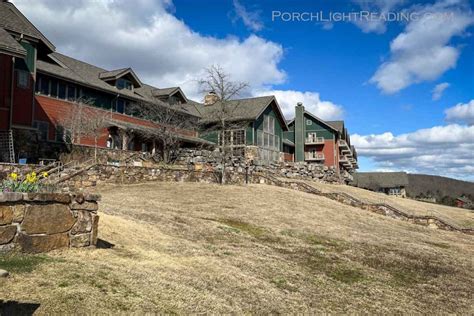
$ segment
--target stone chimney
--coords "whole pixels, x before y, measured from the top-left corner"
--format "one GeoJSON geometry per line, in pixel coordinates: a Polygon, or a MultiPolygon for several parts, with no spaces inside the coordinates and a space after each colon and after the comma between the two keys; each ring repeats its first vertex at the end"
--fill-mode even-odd
{"type": "Polygon", "coordinates": [[[295,162],[304,161],[305,157],[304,156],[305,136],[306,132],[305,128],[304,115],[305,109],[302,103],[298,102],[295,108],[294,134],[295,136],[295,162]]]}
{"type": "Polygon", "coordinates": [[[208,106],[211,105],[212,105],[218,101],[219,101],[220,98],[219,97],[214,91],[211,91],[205,95],[204,100],[204,105],[208,106]]]}

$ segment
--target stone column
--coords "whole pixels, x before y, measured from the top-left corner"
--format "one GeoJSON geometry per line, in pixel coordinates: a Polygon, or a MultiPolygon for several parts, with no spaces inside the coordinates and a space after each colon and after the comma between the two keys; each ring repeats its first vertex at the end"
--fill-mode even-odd
{"type": "Polygon", "coordinates": [[[298,162],[306,160],[304,156],[305,136],[304,107],[300,101],[295,108],[295,124],[294,128],[295,142],[295,161],[298,162]]]}

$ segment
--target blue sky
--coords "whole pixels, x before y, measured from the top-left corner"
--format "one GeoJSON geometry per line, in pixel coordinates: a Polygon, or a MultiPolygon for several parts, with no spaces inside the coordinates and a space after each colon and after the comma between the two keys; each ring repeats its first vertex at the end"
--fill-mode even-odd
{"type": "Polygon", "coordinates": [[[56,0],[40,1],[16,0],[15,4],[56,44],[58,51],[109,69],[131,66],[145,82],[161,87],[180,85],[187,95],[198,100],[202,99],[195,84],[205,67],[218,63],[236,80],[249,82],[251,86],[248,95],[275,94],[287,117],[291,118],[295,102],[302,101],[308,110],[325,119],[344,119],[361,158],[361,170],[397,170],[444,175],[474,181],[474,42],[471,34],[474,30],[473,3],[460,0],[409,1],[405,0],[301,1],[246,1],[242,0],[216,1],[165,0],[161,1],[142,0],[134,2],[119,0],[104,2],[82,0],[68,5],[56,0]],[[315,22],[272,20],[272,12],[323,12],[327,18],[330,12],[358,12],[362,10],[375,13],[412,12],[419,14],[419,20],[386,22],[379,20],[324,23],[315,22]],[[427,17],[425,14],[450,14],[449,19],[427,17]],[[432,92],[438,87],[437,96],[432,92]]]}

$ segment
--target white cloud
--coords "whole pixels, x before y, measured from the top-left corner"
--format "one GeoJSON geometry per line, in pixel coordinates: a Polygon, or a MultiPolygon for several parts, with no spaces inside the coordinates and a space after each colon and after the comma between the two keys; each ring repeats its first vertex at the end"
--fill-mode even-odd
{"type": "Polygon", "coordinates": [[[444,83],[437,84],[433,90],[432,91],[432,100],[438,100],[442,97],[443,93],[450,85],[450,84],[446,82],[442,82],[444,83]]]}
{"type": "MultiPolygon", "coordinates": [[[[405,2],[404,0],[352,0],[360,6],[361,10],[377,13],[380,15],[385,15],[389,12],[405,2]]],[[[359,19],[353,22],[365,33],[370,33],[372,32],[380,34],[386,32],[386,25],[384,19],[379,18],[377,19],[372,19],[368,20],[364,19],[359,19]]]]}
{"type": "Polygon", "coordinates": [[[446,120],[450,122],[460,122],[465,123],[469,125],[474,125],[474,99],[468,103],[464,104],[460,103],[454,106],[455,107],[448,108],[445,112],[446,116],[446,120]]]}
{"type": "Polygon", "coordinates": [[[244,25],[253,31],[257,32],[261,30],[263,28],[263,24],[260,19],[259,13],[256,11],[250,11],[245,8],[238,0],[233,0],[233,4],[234,6],[235,12],[238,18],[242,19],[244,25]]]}
{"type": "Polygon", "coordinates": [[[375,163],[377,168],[396,170],[405,170],[411,172],[445,175],[451,177],[474,180],[473,172],[474,166],[474,126],[453,125],[437,126],[395,136],[391,132],[375,135],[351,135],[351,143],[356,146],[358,154],[369,158],[375,163]]]}
{"type": "Polygon", "coordinates": [[[71,6],[55,0],[35,1],[19,0],[14,3],[57,47],[58,51],[87,62],[109,69],[115,69],[130,66],[134,69],[144,82],[160,87],[181,86],[187,95],[198,100],[202,98],[195,80],[202,76],[203,69],[217,63],[231,74],[233,80],[248,82],[253,87],[257,88],[283,83],[286,79],[286,74],[278,65],[283,56],[283,47],[279,44],[255,35],[251,35],[241,40],[235,37],[218,38],[199,34],[169,12],[172,8],[172,1],[154,1],[150,0],[134,1],[117,0],[113,1],[101,1],[87,0],[77,1],[71,6]]]}
{"type": "Polygon", "coordinates": [[[395,93],[415,83],[436,79],[445,72],[455,66],[461,49],[448,45],[452,37],[462,34],[466,28],[474,22],[470,9],[458,1],[445,0],[417,9],[418,18],[409,22],[404,31],[393,40],[390,45],[391,58],[382,64],[370,80],[374,84],[385,93],[395,93]]]}
{"type": "Polygon", "coordinates": [[[319,117],[325,120],[341,119],[343,115],[343,110],[341,106],[328,101],[322,101],[318,92],[303,92],[291,90],[260,90],[252,93],[257,96],[268,95],[275,95],[284,114],[287,119],[290,119],[294,117],[295,106],[298,102],[302,102],[306,110],[319,117]]]}

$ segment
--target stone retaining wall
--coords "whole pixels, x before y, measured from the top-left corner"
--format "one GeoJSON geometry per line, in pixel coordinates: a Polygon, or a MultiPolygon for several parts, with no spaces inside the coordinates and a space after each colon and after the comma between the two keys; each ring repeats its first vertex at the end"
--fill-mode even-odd
{"type": "Polygon", "coordinates": [[[43,193],[0,193],[0,252],[4,251],[17,250],[30,253],[38,253],[60,248],[94,246],[97,242],[98,225],[99,217],[97,213],[100,196],[93,194],[79,194],[43,193]]]}

